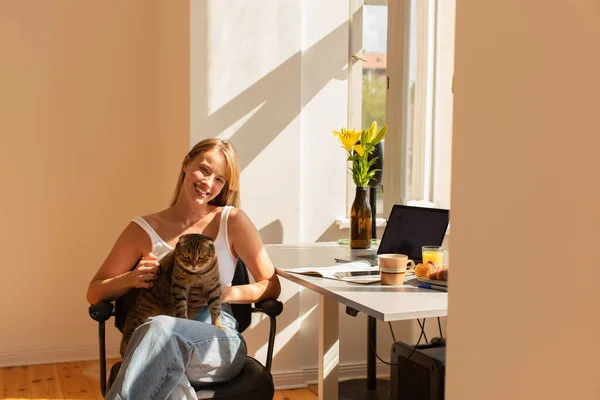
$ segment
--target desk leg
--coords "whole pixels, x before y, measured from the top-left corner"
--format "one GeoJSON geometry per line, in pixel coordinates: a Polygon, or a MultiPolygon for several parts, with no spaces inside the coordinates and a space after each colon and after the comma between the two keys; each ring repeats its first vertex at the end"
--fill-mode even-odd
{"type": "Polygon", "coordinates": [[[340,400],[360,399],[371,400],[390,400],[391,396],[390,391],[390,380],[376,379],[376,365],[375,354],[371,349],[376,347],[376,343],[372,343],[376,341],[376,319],[368,315],[367,338],[367,379],[354,379],[345,381],[340,383],[339,388],[340,400]]]}
{"type": "Polygon", "coordinates": [[[377,386],[376,373],[376,365],[375,354],[373,350],[374,346],[376,350],[377,327],[375,318],[368,316],[367,343],[367,390],[376,390],[377,386]]]}
{"type": "Polygon", "coordinates": [[[320,294],[319,307],[318,365],[318,399],[338,399],[338,375],[339,353],[339,340],[338,325],[339,321],[338,302],[320,294]]]}

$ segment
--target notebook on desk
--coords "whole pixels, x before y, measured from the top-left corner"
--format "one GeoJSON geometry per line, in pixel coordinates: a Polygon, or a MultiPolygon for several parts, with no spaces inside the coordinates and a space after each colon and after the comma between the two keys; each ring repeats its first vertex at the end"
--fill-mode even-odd
{"type": "Polygon", "coordinates": [[[394,205],[387,221],[386,227],[376,254],[361,256],[354,256],[349,260],[337,260],[341,261],[367,260],[373,265],[377,265],[377,255],[393,253],[406,255],[417,264],[422,262],[422,246],[431,245],[442,246],[449,222],[449,210],[399,205],[394,205]]]}
{"type": "Polygon", "coordinates": [[[380,280],[379,272],[378,268],[374,268],[367,260],[355,260],[355,261],[323,267],[302,267],[285,270],[288,272],[305,275],[338,280],[355,283],[367,284],[379,282],[380,280]]]}

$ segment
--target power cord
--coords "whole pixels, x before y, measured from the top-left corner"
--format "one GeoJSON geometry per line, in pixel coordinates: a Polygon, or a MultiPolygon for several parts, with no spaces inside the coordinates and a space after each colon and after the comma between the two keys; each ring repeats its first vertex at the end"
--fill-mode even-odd
{"type": "Polygon", "coordinates": [[[419,319],[417,319],[417,323],[418,322],[421,329],[421,331],[424,337],[426,343],[430,343],[429,342],[425,333],[425,323],[426,319],[424,317],[422,325],[419,319]]]}
{"type": "MultiPolygon", "coordinates": [[[[402,362],[410,358],[420,343],[424,333],[423,328],[422,330],[416,345],[413,348],[411,352],[406,358],[406,359],[401,362],[396,364],[390,363],[385,361],[378,355],[374,346],[373,340],[372,339],[369,343],[371,350],[381,362],[387,365],[394,366],[398,366],[402,364],[402,362]]],[[[370,323],[376,323],[376,320],[374,320],[370,323]]],[[[390,330],[391,328],[391,322],[390,324],[390,330]]],[[[420,322],[419,325],[421,325],[420,322]]]]}
{"type": "MultiPolygon", "coordinates": [[[[422,338],[425,338],[425,341],[428,342],[425,332],[425,324],[426,318],[423,318],[423,323],[418,318],[417,321],[421,329],[421,333],[417,342],[410,353],[402,362],[395,364],[384,361],[377,353],[372,339],[369,343],[371,350],[381,362],[387,365],[394,366],[398,366],[402,364],[406,360],[410,359],[417,347],[420,343],[422,338]]],[[[443,334],[442,330],[440,317],[437,317],[438,326],[441,340],[443,338],[443,334]]],[[[396,342],[395,333],[394,335],[393,329],[390,321],[388,323],[393,340],[396,342]]],[[[376,320],[374,318],[370,323],[376,324],[376,320]]]]}
{"type": "Polygon", "coordinates": [[[391,334],[392,337],[394,342],[396,342],[396,340],[392,327],[391,322],[388,322],[391,334]]]}

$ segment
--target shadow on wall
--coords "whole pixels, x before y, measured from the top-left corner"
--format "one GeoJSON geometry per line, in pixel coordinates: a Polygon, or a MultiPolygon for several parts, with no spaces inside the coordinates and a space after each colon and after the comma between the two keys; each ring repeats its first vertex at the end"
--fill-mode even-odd
{"type": "MultiPolygon", "coordinates": [[[[297,312],[300,306],[300,298],[298,292],[286,300],[279,299],[284,302],[284,310],[282,314],[277,317],[277,331],[273,356],[273,363],[274,369],[278,369],[279,365],[285,366],[289,359],[297,359],[296,347],[300,326],[297,322],[297,317],[306,318],[306,316],[298,316],[297,312]]],[[[270,324],[269,318],[259,313],[253,314],[253,324],[245,330],[242,335],[248,344],[248,354],[257,358],[261,363],[265,363],[266,352],[269,334],[270,324]]]]}
{"type": "Polygon", "coordinates": [[[264,244],[279,244],[283,243],[283,225],[279,219],[272,222],[259,230],[259,232],[264,244]]]}
{"type": "MultiPolygon", "coordinates": [[[[192,128],[192,139],[197,141],[205,137],[216,137],[246,116],[255,111],[237,130],[230,138],[238,152],[241,171],[250,164],[268,144],[272,142],[300,113],[302,109],[333,79],[347,80],[347,58],[341,56],[336,58],[331,55],[339,53],[339,44],[347,40],[349,26],[346,21],[305,51],[299,51],[259,80],[211,114],[209,115],[208,65],[204,59],[192,68],[196,76],[192,81],[198,82],[196,92],[203,93],[194,100],[194,107],[192,111],[195,115],[196,122],[192,128]]],[[[198,38],[192,46],[196,54],[209,54],[207,42],[209,35],[206,27],[193,27],[194,37],[198,38]]],[[[192,10],[195,22],[206,20],[207,10],[206,2],[201,2],[203,9],[192,10]]]]}

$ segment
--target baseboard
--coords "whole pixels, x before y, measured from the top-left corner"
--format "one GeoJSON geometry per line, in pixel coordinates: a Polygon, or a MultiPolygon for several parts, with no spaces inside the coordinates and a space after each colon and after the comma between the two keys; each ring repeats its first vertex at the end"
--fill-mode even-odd
{"type": "MultiPolygon", "coordinates": [[[[280,372],[276,371],[272,372],[274,383],[276,390],[292,389],[305,387],[318,382],[318,368],[309,368],[301,371],[284,371],[280,372]]],[[[338,370],[338,376],[340,381],[358,378],[366,378],[367,374],[367,363],[364,363],[339,365],[338,370]]],[[[389,377],[390,371],[389,366],[379,362],[376,365],[376,376],[381,377],[389,377]]]]}
{"type": "MultiPolygon", "coordinates": [[[[84,347],[63,349],[41,350],[0,353],[0,367],[6,367],[28,365],[93,360],[99,359],[98,346],[86,346],[84,347]]],[[[311,384],[316,384],[318,380],[318,371],[316,367],[297,371],[273,371],[274,384],[277,390],[289,389],[306,387],[311,384]]],[[[340,365],[338,369],[338,373],[340,381],[357,378],[365,378],[367,373],[367,363],[357,363],[340,365]]],[[[390,367],[382,363],[377,363],[376,368],[376,376],[389,376],[390,367]]],[[[119,344],[111,346],[107,344],[107,358],[114,358],[118,357],[119,351],[119,344]]]]}
{"type": "MultiPolygon", "coordinates": [[[[4,367],[53,363],[92,360],[99,360],[99,351],[98,346],[84,346],[84,347],[60,349],[42,350],[35,350],[16,352],[8,352],[0,353],[0,367],[4,367]]],[[[107,344],[107,358],[119,357],[119,344],[111,346],[107,344]]]]}

